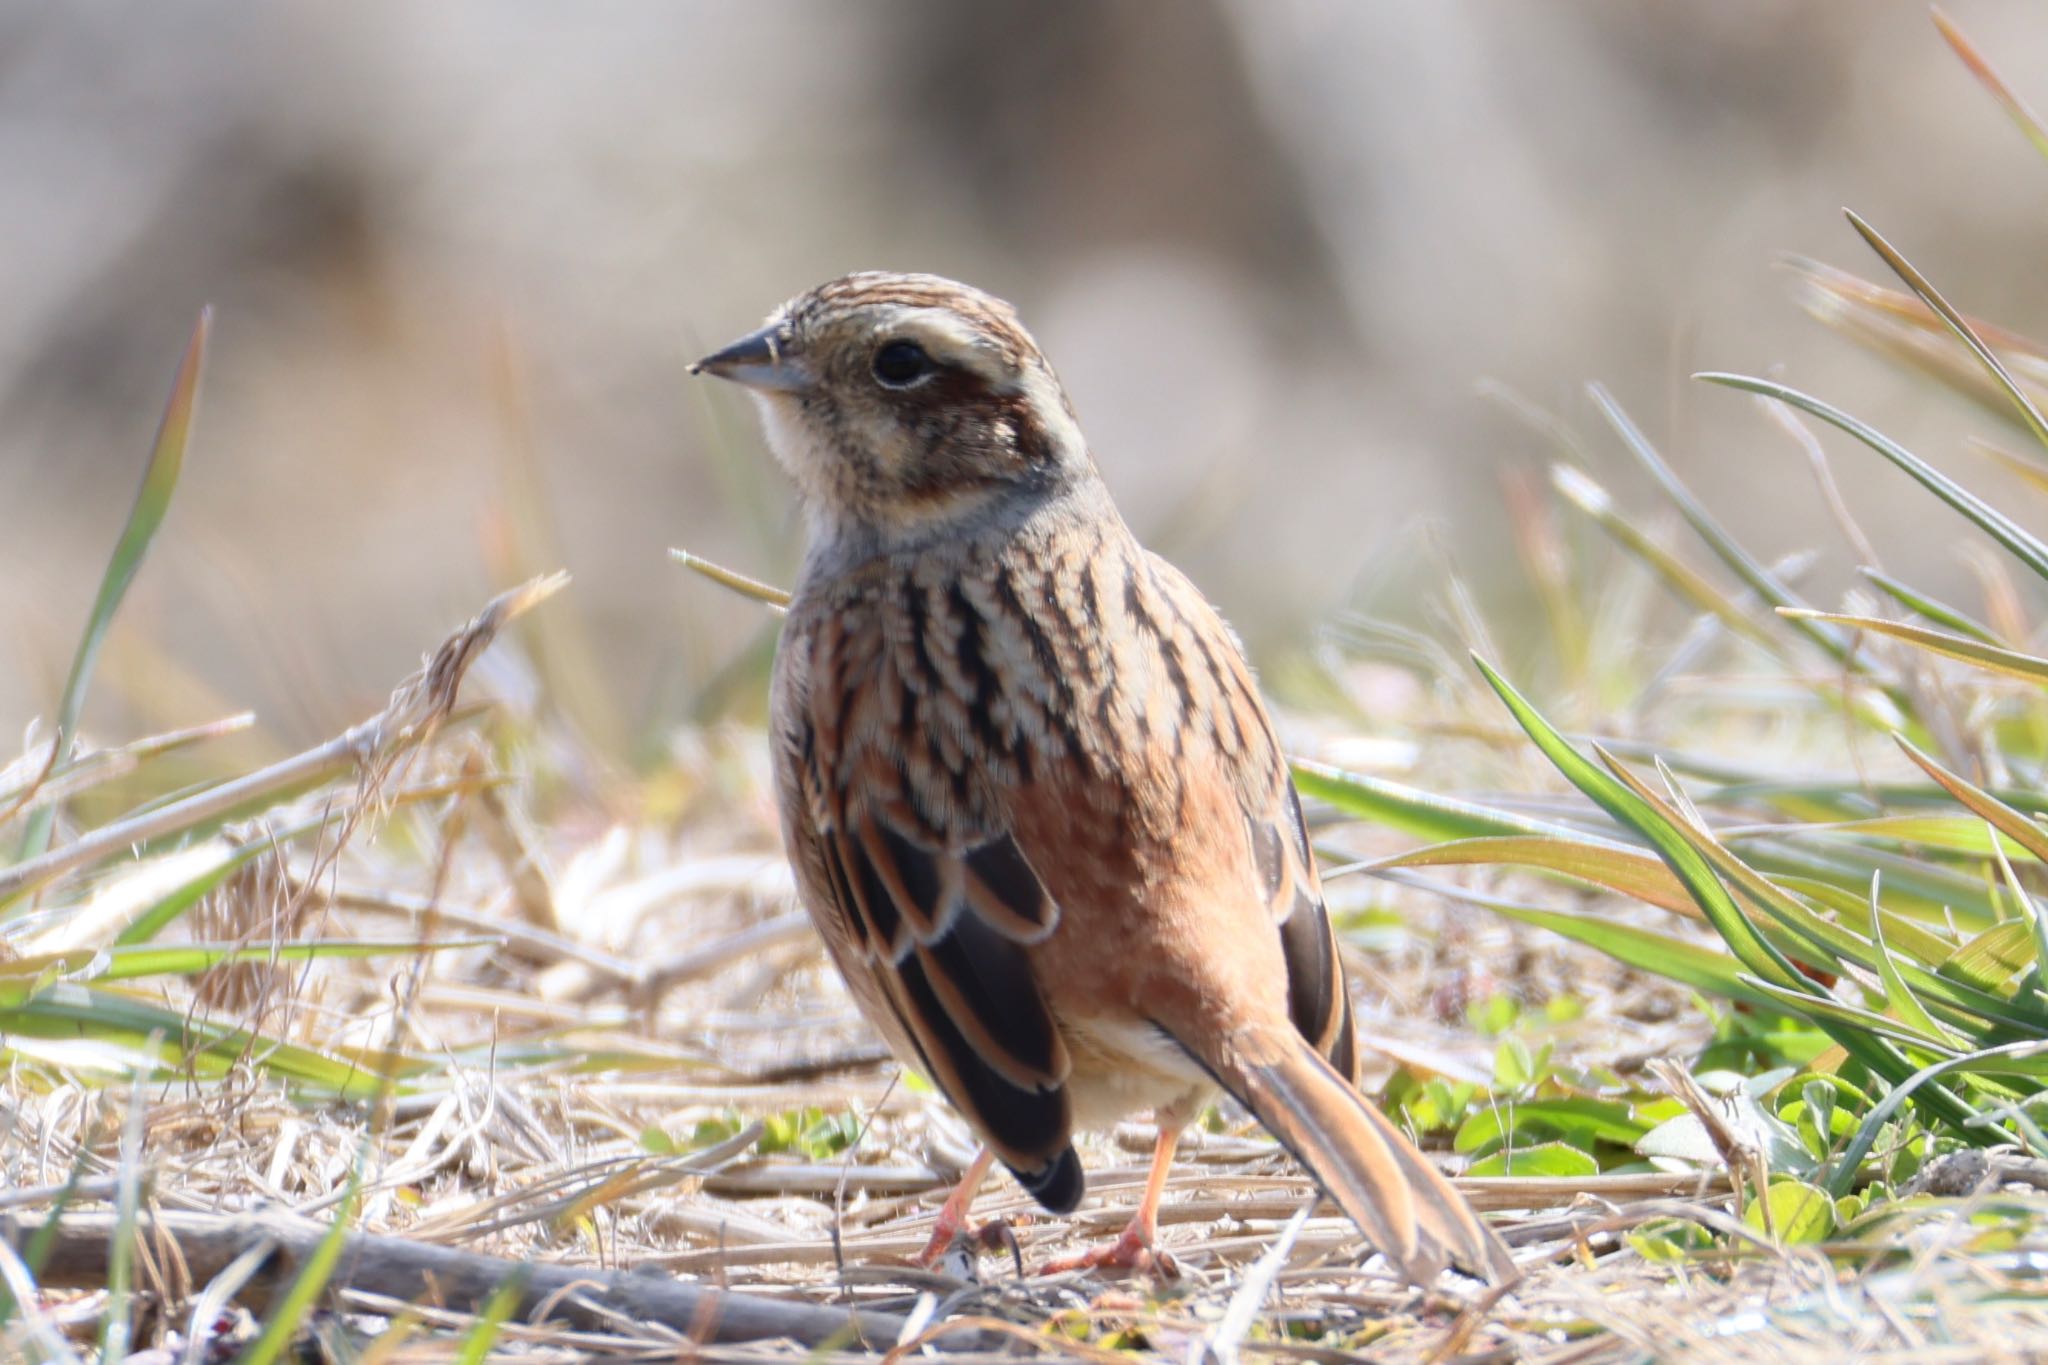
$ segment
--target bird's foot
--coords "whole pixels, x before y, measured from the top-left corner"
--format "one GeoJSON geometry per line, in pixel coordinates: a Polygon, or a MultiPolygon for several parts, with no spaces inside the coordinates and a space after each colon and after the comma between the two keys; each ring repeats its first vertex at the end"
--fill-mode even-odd
{"type": "Polygon", "coordinates": [[[926,1269],[954,1269],[957,1261],[958,1278],[971,1278],[975,1259],[981,1253],[1008,1252],[1021,1279],[1023,1272],[1022,1253],[1014,1231],[1007,1220],[996,1219],[977,1227],[971,1226],[963,1216],[942,1208],[926,1246],[914,1258],[916,1264],[926,1269]]]}
{"type": "Polygon", "coordinates": [[[1072,1255],[1056,1258],[1045,1265],[1043,1274],[1058,1274],[1084,1270],[1115,1269],[1148,1271],[1164,1278],[1177,1278],[1181,1271],[1171,1254],[1154,1246],[1149,1231],[1134,1223],[1114,1242],[1072,1255]]]}

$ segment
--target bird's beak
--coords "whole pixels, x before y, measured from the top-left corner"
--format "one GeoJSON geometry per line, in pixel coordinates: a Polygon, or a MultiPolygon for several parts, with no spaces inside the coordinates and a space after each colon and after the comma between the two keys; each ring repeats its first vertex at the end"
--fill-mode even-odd
{"type": "Polygon", "coordinates": [[[693,374],[708,373],[755,389],[794,392],[810,387],[813,379],[808,368],[790,348],[788,335],[776,324],[769,324],[691,365],[688,370],[693,374]]]}

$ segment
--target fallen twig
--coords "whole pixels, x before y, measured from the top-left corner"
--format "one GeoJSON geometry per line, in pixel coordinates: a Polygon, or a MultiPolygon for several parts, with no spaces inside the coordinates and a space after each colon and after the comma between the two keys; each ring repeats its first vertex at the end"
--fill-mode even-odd
{"type": "MultiPolygon", "coordinates": [[[[662,1325],[695,1339],[722,1342],[787,1339],[809,1346],[843,1343],[882,1348],[898,1340],[903,1320],[896,1315],[831,1307],[678,1282],[663,1274],[512,1260],[390,1236],[349,1232],[330,1285],[409,1302],[432,1294],[440,1307],[476,1312],[516,1273],[524,1273],[515,1314],[524,1316],[545,1308],[543,1318],[595,1330],[615,1330],[621,1319],[662,1325]]],[[[150,1239],[171,1238],[195,1281],[212,1279],[265,1239],[275,1243],[276,1255],[241,1291],[242,1295],[287,1283],[329,1230],[327,1224],[286,1215],[222,1215],[144,1212],[136,1219],[137,1234],[150,1239]]],[[[43,1286],[103,1287],[118,1220],[109,1212],[72,1212],[59,1221],[39,1277],[43,1286]]],[[[0,1216],[0,1240],[19,1250],[44,1227],[41,1219],[0,1216]]]]}

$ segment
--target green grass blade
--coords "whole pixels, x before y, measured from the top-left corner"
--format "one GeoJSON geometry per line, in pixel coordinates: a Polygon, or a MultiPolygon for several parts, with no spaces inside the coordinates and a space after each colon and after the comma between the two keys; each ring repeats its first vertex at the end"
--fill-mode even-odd
{"type": "Polygon", "coordinates": [[[455,1357],[455,1365],[484,1365],[503,1325],[521,1301],[529,1275],[528,1267],[522,1265],[494,1290],[473,1328],[465,1336],[455,1357]]]}
{"type": "Polygon", "coordinates": [[[1827,621],[1901,640],[1932,652],[2034,683],[2048,683],[2048,659],[1916,625],[1879,618],[1824,612],[1803,609],[1782,614],[1827,621]]]}
{"type": "Polygon", "coordinates": [[[1565,777],[1618,821],[1647,839],[1691,894],[1746,968],[1763,979],[1798,990],[1803,980],[1789,960],[1757,932],[1703,858],[1683,835],[1658,816],[1623,784],[1584,758],[1490,664],[1476,658],[1474,662],[1521,726],[1565,777]]]}
{"type": "MultiPolygon", "coordinates": [[[[1802,606],[1804,602],[1756,560],[1718,522],[1664,460],[1642,432],[1602,385],[1590,385],[1588,392],[1614,431],[1682,514],[1685,520],[1723,563],[1764,602],[1774,607],[1802,606]]],[[[1830,630],[1806,626],[1793,627],[1839,661],[1848,657],[1846,642],[1830,630]]]]}
{"type": "Polygon", "coordinates": [[[1445,841],[1482,836],[1529,835],[1583,840],[1586,836],[1567,826],[1549,823],[1452,797],[1441,796],[1395,782],[1306,760],[1295,760],[1291,766],[1302,797],[1323,801],[1343,813],[1426,840],[1445,841]]]}
{"type": "Polygon", "coordinates": [[[1886,889],[1896,911],[1930,923],[1953,921],[1972,930],[1997,921],[2004,911],[1979,875],[1967,875],[1924,859],[1897,855],[1878,848],[1831,848],[1811,842],[1802,844],[1784,840],[1768,840],[1750,848],[1748,861],[1761,871],[1778,876],[1798,876],[1829,882],[1861,899],[1872,871],[1884,872],[1886,889]]]}
{"type": "MultiPolygon", "coordinates": [[[[2007,395],[1929,307],[1908,292],[1880,286],[1851,273],[1801,258],[1786,262],[1798,278],[1795,299],[1818,321],[1918,374],[1932,379],[1998,418],[2022,426],[2007,395]]],[[[2037,342],[1978,319],[1969,319],[1976,333],[1998,347],[2008,368],[2037,398],[2048,391],[2048,359],[2037,342]]],[[[2021,461],[2020,476],[2038,484],[2045,472],[2039,457],[2012,457],[2021,461]]]]}
{"type": "Polygon", "coordinates": [[[28,955],[0,964],[0,1009],[12,1007],[25,1002],[65,977],[86,971],[96,964],[100,955],[90,948],[28,955]]]}
{"type": "Polygon", "coordinates": [[[112,1241],[108,1249],[107,1298],[100,1340],[100,1360],[121,1361],[128,1359],[133,1324],[130,1317],[133,1261],[141,1199],[142,1149],[148,1109],[146,1097],[147,1082],[155,1067],[155,1039],[153,1035],[132,1081],[120,1142],[116,1200],[116,1218],[112,1241]]]}
{"type": "Polygon", "coordinates": [[[355,960],[386,956],[405,956],[465,948],[498,946],[503,939],[473,937],[428,942],[337,940],[293,942],[264,942],[251,945],[209,943],[116,947],[103,954],[104,968],[91,978],[102,983],[157,976],[192,976],[224,964],[279,962],[299,963],[318,960],[355,960]]]}
{"type": "Polygon", "coordinates": [[[1955,1050],[1941,1040],[1940,1035],[1923,1032],[1902,1020],[1845,1003],[1830,996],[1817,996],[1807,992],[1792,991],[1750,978],[1748,983],[1772,998],[1775,1008],[1802,1016],[1817,1023],[1828,1022],[1839,1028],[1851,1030],[1941,1055],[1953,1055],[1955,1050]]]}
{"type": "Polygon", "coordinates": [[[2005,515],[1886,436],[1843,411],[1791,387],[1765,379],[1722,372],[1700,372],[1694,379],[1772,398],[1806,412],[1846,432],[1895,464],[1990,536],[2037,575],[2048,580],[2048,547],[2005,515]]]}
{"type": "Polygon", "coordinates": [[[1652,572],[1674,595],[1712,618],[1739,638],[1745,639],[1774,655],[1780,653],[1780,643],[1769,631],[1757,625],[1750,612],[1688,566],[1615,505],[1608,491],[1574,466],[1560,463],[1552,467],[1552,487],[1652,572]]]}
{"type": "Polygon", "coordinates": [[[262,838],[250,839],[234,847],[223,849],[218,862],[197,872],[193,877],[165,893],[116,934],[112,942],[117,946],[148,943],[236,871],[294,841],[323,830],[342,817],[339,811],[327,810],[286,827],[268,830],[262,838]]]}
{"type": "Polygon", "coordinates": [[[135,1051],[143,1050],[153,1034],[164,1039],[167,1065],[189,1065],[201,1075],[221,1075],[247,1055],[264,1072],[348,1099],[367,1099],[376,1093],[381,1080],[372,1065],[197,1018],[110,990],[59,981],[22,1005],[0,1009],[0,1034],[55,1040],[83,1039],[135,1051]]]}
{"type": "Polygon", "coordinates": [[[2031,968],[2035,961],[2030,927],[2018,919],[2009,919],[1982,932],[1952,952],[1938,967],[1942,974],[1983,990],[1996,991],[2020,972],[2031,968]]]}
{"type": "Polygon", "coordinates": [[[1504,917],[1589,946],[1630,967],[1658,975],[1708,995],[1760,1005],[1773,1005],[1770,997],[1746,984],[1738,964],[1724,951],[1601,916],[1523,905],[1398,871],[1380,874],[1398,883],[1485,908],[1504,917]]]}
{"type": "Polygon", "coordinates": [[[1955,633],[1992,645],[1999,644],[1997,636],[1990,629],[1967,614],[1911,587],[1874,567],[1865,565],[1858,570],[1866,580],[1904,607],[1955,633]]]}
{"type": "MultiPolygon", "coordinates": [[[[2023,1041],[1986,1049],[1959,1057],[1948,1057],[1920,1069],[1894,1087],[1870,1110],[1843,1152],[1829,1179],[1829,1192],[1838,1199],[1851,1192],[1857,1172],[1886,1123],[1914,1093],[1924,1087],[1937,1091],[1936,1079],[1948,1073],[1981,1068],[1986,1061],[2002,1057],[2034,1056],[2048,1050],[2048,1042],[2023,1041]]],[[[1980,1129],[1965,1125],[1963,1134],[1977,1145],[1992,1145],[2009,1140],[2007,1133],[1987,1125],[1980,1129]]]]}
{"type": "Polygon", "coordinates": [[[2010,861],[2000,853],[1995,860],[2003,882],[2019,912],[2022,921],[2030,931],[2033,953],[2028,994],[2039,997],[2043,970],[2048,970],[2048,925],[2044,923],[2039,905],[2021,882],[2010,861]]]}
{"type": "Polygon", "coordinates": [[[113,937],[114,947],[148,943],[226,881],[236,871],[275,849],[282,841],[281,837],[251,841],[237,848],[225,850],[220,861],[165,893],[113,937]]]}
{"type": "MultiPolygon", "coordinates": [[[[1779,874],[1771,883],[1788,893],[1811,902],[1823,911],[1829,911],[1867,937],[1873,937],[1864,918],[1871,912],[1868,900],[1863,894],[1805,876],[1779,874]]],[[[1887,937],[1917,962],[1937,963],[1953,952],[1957,944],[1942,934],[1892,910],[1885,910],[1887,937]]]]}
{"type": "MultiPolygon", "coordinates": [[[[1831,1010],[1832,998],[1796,970],[1788,958],[1751,923],[1698,849],[1683,822],[1666,818],[1618,778],[1600,770],[1573,749],[1510,684],[1482,660],[1475,660],[1488,681],[1538,746],[1565,776],[1618,820],[1648,839],[1696,898],[1707,917],[1760,987],[1776,988],[1788,1002],[1811,997],[1817,1004],[1805,1016],[1874,1074],[1897,1084],[1913,1073],[1913,1064],[1890,1038],[1846,1023],[1831,1010]]],[[[1972,1111],[1943,1086],[1928,1086],[1928,1108],[1958,1128],[1968,1124],[1972,1111]]],[[[1981,1141],[1981,1135],[1970,1132],[1969,1141],[1981,1141]]]]}
{"type": "MultiPolygon", "coordinates": [[[[180,475],[191,432],[211,322],[211,308],[202,309],[177,372],[136,499],[104,574],[60,697],[53,740],[61,762],[64,748],[76,735],[92,673],[111,623],[166,513],[180,475]]],[[[25,861],[47,850],[55,809],[45,805],[31,814],[18,856],[25,861]]]]}
{"type": "Polygon", "coordinates": [[[1699,918],[1699,910],[1689,894],[1659,858],[1640,850],[1603,842],[1545,836],[1493,836],[1452,841],[1394,855],[1368,869],[1437,866],[1516,866],[1549,872],[1603,888],[1681,915],[1699,918]]]}
{"type": "Polygon", "coordinates": [[[1954,796],[1956,800],[2041,862],[2048,862],[2048,831],[2037,822],[1959,775],[1950,771],[1902,737],[1894,737],[1906,756],[1954,796]]]}
{"type": "Polygon", "coordinates": [[[1881,877],[1873,874],[1869,903],[1880,978],[1885,989],[1888,1005],[1901,1021],[1917,1032],[1952,1048],[1959,1041],[1941,1026],[1921,1003],[1906,981],[1885,938],[1880,896],[1881,877]]]}
{"type": "Polygon", "coordinates": [[[1991,857],[1996,848],[2003,846],[2009,854],[2032,859],[2026,849],[1988,831],[1982,819],[1961,815],[1906,814],[1836,822],[1818,822],[1806,827],[1775,825],[1742,830],[1722,830],[1721,837],[1731,845],[1757,836],[1868,840],[1933,852],[1953,854],[1973,860],[1991,857]]]}
{"type": "Polygon", "coordinates": [[[2048,424],[2034,403],[1963,315],[1951,305],[1884,237],[1853,211],[1843,210],[1850,224],[1873,250],[1943,322],[1989,372],[2020,413],[2027,427],[2044,446],[2048,446],[2048,424]]]}
{"type": "MultiPolygon", "coordinates": [[[[1758,930],[1788,955],[1839,975],[1846,961],[1869,972],[1879,970],[1879,950],[1873,938],[1817,914],[1738,857],[1697,824],[1685,819],[1604,750],[1596,749],[1600,758],[1645,804],[1687,838],[1718,875],[1763,911],[1766,917],[1758,930]]],[[[2039,1022],[1994,994],[1961,988],[1914,961],[1893,964],[1925,996],[1939,1001],[1952,1016],[1967,1020],[1971,1028],[1981,1029],[1986,1021],[2038,1033],[2039,1022]]],[[[1887,928],[1895,928],[1903,940],[1929,949],[1928,961],[1947,952],[1947,944],[1866,901],[1857,906],[1858,915],[1885,915],[1887,928]]]]}

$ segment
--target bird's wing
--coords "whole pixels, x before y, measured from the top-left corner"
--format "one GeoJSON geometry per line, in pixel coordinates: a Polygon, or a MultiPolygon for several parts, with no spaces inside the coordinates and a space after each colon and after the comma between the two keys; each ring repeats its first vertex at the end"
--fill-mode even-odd
{"type": "Polygon", "coordinates": [[[1357,1083],[1358,1059],[1347,982],[1323,894],[1299,798],[1249,668],[1234,637],[1192,583],[1164,559],[1151,558],[1152,584],[1176,617],[1197,625],[1191,634],[1207,684],[1203,694],[1206,705],[1224,714],[1211,727],[1218,736],[1217,756],[1242,813],[1258,889],[1279,932],[1287,974],[1289,1015],[1296,1026],[1345,1078],[1357,1083]]]}
{"type": "Polygon", "coordinates": [[[1072,1149],[1067,1050],[1033,973],[1027,948],[1052,933],[1060,914],[1031,863],[999,820],[964,800],[931,800],[931,734],[924,723],[909,726],[911,744],[893,741],[906,731],[877,728],[864,710],[912,695],[888,658],[847,659],[860,646],[837,621],[818,624],[810,640],[812,679],[783,725],[800,808],[785,813],[820,876],[813,911],[828,920],[843,971],[860,976],[855,992],[883,1011],[928,1078],[973,1121],[999,1157],[1041,1202],[1058,1213],[1070,1210],[1083,1192],[1082,1171],[1072,1149]]]}
{"type": "Polygon", "coordinates": [[[1254,863],[1279,930],[1288,974],[1289,1012],[1294,1024],[1348,1081],[1358,1083],[1358,1060],[1353,1017],[1346,978],[1310,848],[1299,798],[1282,764],[1275,763],[1278,790],[1256,810],[1247,810],[1247,826],[1254,850],[1254,863]]]}

